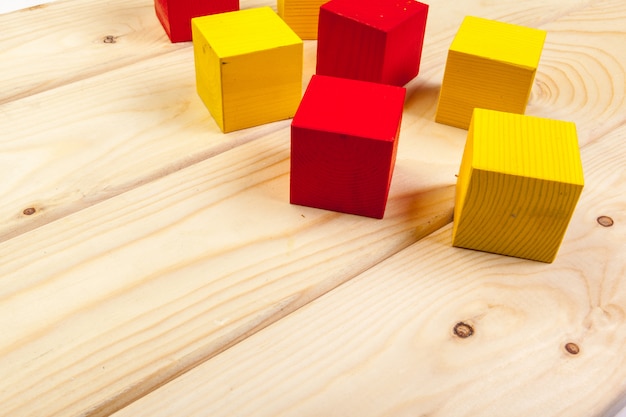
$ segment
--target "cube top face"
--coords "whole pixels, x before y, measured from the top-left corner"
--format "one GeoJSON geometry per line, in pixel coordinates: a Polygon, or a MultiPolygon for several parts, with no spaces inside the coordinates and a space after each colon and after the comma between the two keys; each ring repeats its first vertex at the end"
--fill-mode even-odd
{"type": "Polygon", "coordinates": [[[538,67],[539,62],[546,36],[546,31],[471,16],[467,16],[463,21],[450,47],[450,53],[460,53],[497,61],[533,70],[538,67]]]}
{"type": "Polygon", "coordinates": [[[193,19],[192,23],[203,37],[208,40],[212,48],[220,58],[240,55],[286,46],[302,44],[302,41],[276,13],[269,7],[255,8],[199,17],[193,19]]]}
{"type": "Polygon", "coordinates": [[[424,20],[428,10],[428,5],[412,0],[332,0],[320,7],[323,9],[344,17],[355,20],[359,22],[380,30],[386,32],[403,23],[409,18],[415,15],[424,15],[424,20]]]}
{"type": "Polygon", "coordinates": [[[584,185],[583,173],[575,123],[484,109],[475,109],[470,127],[474,138],[472,167],[478,169],[519,176],[579,185],[584,185]]]}
{"type": "Polygon", "coordinates": [[[292,123],[293,126],[318,130],[384,141],[393,141],[397,135],[406,92],[405,88],[363,81],[345,79],[320,75],[314,75],[311,80],[292,123]]]}

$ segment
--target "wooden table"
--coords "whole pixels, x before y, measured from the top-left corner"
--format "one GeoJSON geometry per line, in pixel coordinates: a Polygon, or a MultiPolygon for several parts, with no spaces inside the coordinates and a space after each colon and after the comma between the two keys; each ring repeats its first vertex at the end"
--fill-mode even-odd
{"type": "MultiPolygon", "coordinates": [[[[150,0],[64,0],[0,16],[0,336],[0,414],[8,416],[347,416],[610,416],[626,405],[626,4],[623,0],[431,1],[421,73],[409,83],[397,161],[386,215],[382,221],[288,204],[289,163],[289,120],[222,135],[195,93],[192,45],[169,43],[157,20],[150,0]],[[545,29],[549,32],[526,114],[576,121],[587,183],[555,263],[546,264],[450,247],[454,184],[467,132],[433,122],[448,46],[463,17],[469,14],[545,29]]],[[[316,42],[306,41],[303,88],[314,71],[316,42]]],[[[241,1],[242,8],[271,4],[265,0],[241,1]]]]}

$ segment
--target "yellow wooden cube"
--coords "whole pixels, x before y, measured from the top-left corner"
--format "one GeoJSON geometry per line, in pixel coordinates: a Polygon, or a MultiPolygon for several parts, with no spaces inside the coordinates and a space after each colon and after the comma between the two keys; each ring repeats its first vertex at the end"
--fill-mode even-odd
{"type": "Polygon", "coordinates": [[[475,109],[469,129],[457,183],[453,233],[454,246],[547,262],[552,262],[555,258],[584,185],[583,174],[575,123],[482,109],[475,109]]]}
{"type": "Polygon", "coordinates": [[[192,19],[192,32],[194,51],[197,92],[224,133],[293,117],[301,100],[302,86],[303,42],[270,7],[256,8],[205,16],[192,19]]]}
{"type": "Polygon", "coordinates": [[[546,31],[471,16],[467,16],[462,23],[449,49],[436,115],[437,122],[465,129],[468,128],[474,107],[524,114],[531,90],[546,36],[546,31]]]}
{"type": "Polygon", "coordinates": [[[313,40],[317,39],[318,33],[318,22],[320,6],[329,0],[277,0],[277,6],[278,14],[295,32],[301,39],[313,40]]]}

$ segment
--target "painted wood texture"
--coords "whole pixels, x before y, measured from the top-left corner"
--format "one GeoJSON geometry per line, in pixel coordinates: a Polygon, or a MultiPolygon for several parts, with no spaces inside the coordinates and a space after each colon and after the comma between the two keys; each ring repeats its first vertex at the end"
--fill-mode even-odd
{"type": "Polygon", "coordinates": [[[534,415],[582,417],[610,416],[626,403],[626,257],[626,196],[623,191],[626,160],[623,141],[626,125],[621,127],[583,150],[583,160],[589,170],[588,183],[564,245],[562,255],[551,265],[451,247],[451,227],[447,227],[417,243],[185,375],[114,415],[124,417],[185,415],[226,417],[235,415],[276,416],[523,416],[534,415]],[[611,215],[615,224],[605,228],[596,221],[599,215],[611,215]]]}
{"type": "MultiPolygon", "coordinates": [[[[108,415],[230,347],[388,257],[451,220],[454,184],[467,132],[433,122],[447,48],[464,15],[480,13],[484,17],[546,29],[549,33],[526,113],[576,121],[581,145],[601,143],[624,123],[626,51],[623,46],[626,5],[621,1],[504,1],[489,5],[477,0],[451,6],[447,0],[431,1],[420,76],[408,84],[398,155],[385,219],[380,221],[288,205],[288,121],[222,135],[195,92],[191,44],[171,45],[159,24],[150,1],[69,1],[57,1],[46,7],[0,16],[2,63],[0,69],[3,100],[0,110],[1,235],[0,252],[0,358],[2,415],[108,415]],[[112,27],[129,36],[117,36],[112,27]]],[[[315,69],[315,42],[305,44],[303,88],[315,69]]],[[[242,8],[269,4],[264,1],[242,1],[242,8]]],[[[603,185],[589,189],[600,204],[603,185]]],[[[540,324],[553,331],[558,324],[543,319],[540,324]]],[[[557,280],[550,283],[558,291],[570,291],[557,280]]],[[[595,245],[601,254],[609,241],[599,240],[595,245]]],[[[593,288],[593,301],[603,297],[593,288]]],[[[606,270],[600,260],[594,266],[606,270]]]]}
{"type": "Polygon", "coordinates": [[[384,216],[396,158],[406,91],[404,88],[376,83],[325,76],[315,74],[310,82],[291,125],[290,184],[290,203],[377,218],[384,216]]]}
{"type": "Polygon", "coordinates": [[[472,16],[467,16],[463,21],[450,46],[437,109],[436,121],[465,129],[469,127],[473,109],[482,108],[524,114],[533,84],[546,36],[546,31],[472,16]]]}
{"type": "Polygon", "coordinates": [[[193,18],[193,37],[197,92],[224,133],[292,118],[302,97],[303,67],[303,42],[269,6],[193,18]]]}
{"type": "Polygon", "coordinates": [[[401,2],[391,2],[384,0],[333,0],[321,5],[319,19],[316,74],[402,86],[412,80],[419,72],[428,10],[428,5],[412,0],[401,2]]]}
{"type": "Polygon", "coordinates": [[[476,108],[473,113],[457,182],[453,235],[453,245],[461,247],[546,262],[552,262],[555,258],[584,185],[584,180],[575,123],[556,120],[476,108]]]}
{"type": "Polygon", "coordinates": [[[206,1],[184,0],[154,0],[155,12],[165,31],[172,42],[192,41],[192,34],[191,19],[197,17],[234,11],[239,10],[239,0],[212,0],[206,1]]]}
{"type": "Polygon", "coordinates": [[[294,31],[302,40],[313,40],[317,39],[318,33],[318,22],[320,6],[328,1],[325,0],[277,0],[277,11],[279,15],[294,31]]]}

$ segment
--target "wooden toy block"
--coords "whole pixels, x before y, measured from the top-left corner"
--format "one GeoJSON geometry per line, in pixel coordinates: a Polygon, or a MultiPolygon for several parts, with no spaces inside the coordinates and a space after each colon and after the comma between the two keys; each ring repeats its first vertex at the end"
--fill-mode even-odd
{"type": "Polygon", "coordinates": [[[457,183],[452,245],[461,247],[551,263],[555,258],[583,187],[584,182],[575,124],[573,123],[484,109],[475,109],[470,125],[457,183]]]}
{"type": "Polygon", "coordinates": [[[196,17],[239,10],[239,0],[155,0],[155,8],[157,16],[172,43],[179,42],[192,41],[191,19],[196,17]]]}
{"type": "Polygon", "coordinates": [[[465,129],[468,128],[474,107],[524,114],[531,90],[546,36],[545,31],[471,16],[467,16],[462,23],[449,49],[436,115],[437,122],[465,129]]]}
{"type": "Polygon", "coordinates": [[[197,92],[223,132],[228,132],[293,117],[301,99],[303,62],[303,42],[270,7],[262,7],[194,18],[192,23],[197,92]]]}
{"type": "Polygon", "coordinates": [[[317,75],[313,75],[291,125],[291,157],[290,202],[296,204],[377,218],[383,218],[394,167],[405,95],[406,91],[402,87],[317,75]]]}
{"type": "Polygon", "coordinates": [[[277,5],[277,10],[279,15],[294,31],[301,39],[313,40],[317,39],[318,29],[318,22],[320,6],[329,0],[278,0],[277,5]]]}
{"type": "Polygon", "coordinates": [[[332,0],[320,7],[318,34],[317,65],[316,70],[317,74],[403,86],[415,77],[419,71],[428,9],[428,5],[412,0],[393,1],[383,0],[332,0]]]}

